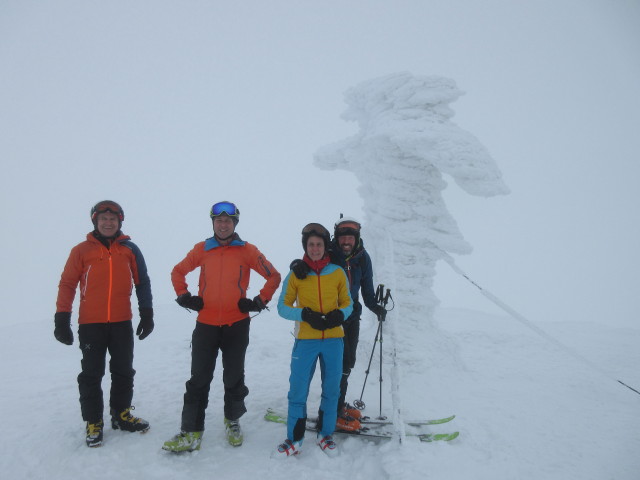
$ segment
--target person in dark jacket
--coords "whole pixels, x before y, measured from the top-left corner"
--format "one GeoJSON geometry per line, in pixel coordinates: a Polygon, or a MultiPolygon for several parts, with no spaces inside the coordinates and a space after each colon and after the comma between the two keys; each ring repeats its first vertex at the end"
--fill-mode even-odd
{"type": "MultiPolygon", "coordinates": [[[[344,324],[344,343],[343,368],[338,405],[338,416],[336,428],[340,430],[359,430],[361,426],[358,420],[361,416],[361,412],[345,402],[348,386],[348,379],[352,370],[355,365],[362,310],[359,293],[361,292],[363,301],[366,307],[377,315],[378,319],[383,320],[386,313],[385,308],[376,303],[373,282],[373,270],[371,258],[365,248],[360,235],[361,225],[357,220],[349,217],[342,217],[334,224],[334,234],[330,248],[330,254],[331,262],[342,267],[346,273],[350,286],[350,292],[353,303],[353,311],[344,324]]],[[[299,260],[293,260],[291,267],[298,278],[307,276],[308,271],[306,265],[299,260]]]]}
{"type": "Polygon", "coordinates": [[[54,337],[63,344],[72,345],[74,340],[71,324],[72,305],[79,285],[80,293],[78,324],[79,345],[82,352],[82,370],[78,377],[81,411],[83,419],[86,423],[86,442],[89,447],[101,447],[103,439],[103,417],[104,403],[101,382],[105,372],[107,350],[110,355],[111,388],[109,404],[113,428],[131,432],[146,432],[149,428],[149,422],[131,415],[134,377],[133,361],[134,339],[132,322],[131,295],[134,286],[137,295],[140,319],[136,332],[140,340],[145,339],[154,329],[151,287],[146,265],[140,249],[120,230],[125,214],[117,202],[106,200],[97,203],[90,212],[94,230],[87,235],[86,239],[72,249],[61,276],[56,305],[54,337]]]}

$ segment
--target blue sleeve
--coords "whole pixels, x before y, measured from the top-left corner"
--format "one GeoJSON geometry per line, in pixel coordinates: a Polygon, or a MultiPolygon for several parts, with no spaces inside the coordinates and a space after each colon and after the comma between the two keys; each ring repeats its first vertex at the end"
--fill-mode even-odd
{"type": "Polygon", "coordinates": [[[277,308],[280,316],[286,319],[294,321],[302,321],[301,314],[303,309],[299,308],[293,307],[293,302],[297,296],[294,285],[292,285],[295,275],[290,271],[285,278],[281,292],[278,301],[277,308]]]}
{"type": "Polygon", "coordinates": [[[343,314],[345,319],[348,319],[352,313],[354,308],[354,303],[351,294],[349,286],[349,282],[345,272],[340,266],[337,271],[341,273],[344,278],[345,286],[345,291],[347,295],[349,303],[346,307],[340,308],[343,314]]]}

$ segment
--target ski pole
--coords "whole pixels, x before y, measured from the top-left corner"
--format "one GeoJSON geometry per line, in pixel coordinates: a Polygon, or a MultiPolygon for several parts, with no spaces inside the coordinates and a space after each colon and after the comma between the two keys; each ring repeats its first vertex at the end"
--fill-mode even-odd
{"type": "MultiPolygon", "coordinates": [[[[382,324],[384,320],[384,316],[378,316],[378,328],[374,340],[367,368],[365,372],[365,377],[360,397],[358,400],[354,400],[354,406],[360,410],[364,409],[366,405],[364,401],[362,400],[372,362],[372,359],[375,352],[376,342],[380,341],[379,348],[380,364],[379,368],[380,400],[380,414],[379,419],[386,419],[382,415],[382,383],[383,379],[382,374],[382,343],[383,339],[382,324]]],[[[376,304],[386,307],[391,296],[388,288],[385,295],[383,284],[379,284],[376,290],[375,297],[376,304]]]]}
{"type": "Polygon", "coordinates": [[[378,419],[383,420],[382,411],[382,380],[383,382],[382,373],[382,348],[383,338],[382,319],[378,318],[380,336],[379,337],[379,415],[378,419]]]}
{"type": "Polygon", "coordinates": [[[364,401],[362,400],[367,380],[369,374],[373,356],[374,355],[376,343],[381,330],[380,324],[379,323],[373,345],[367,368],[365,372],[365,377],[361,393],[360,398],[354,401],[354,405],[357,409],[362,410],[364,409],[366,405],[364,401]]]}
{"type": "MultiPolygon", "coordinates": [[[[382,377],[383,357],[382,353],[383,333],[382,325],[384,321],[384,317],[378,317],[380,335],[379,338],[379,415],[378,419],[382,420],[387,418],[382,416],[382,383],[383,379],[382,377]]],[[[381,285],[381,289],[380,296],[381,300],[381,304],[385,309],[390,297],[390,289],[387,289],[384,299],[382,299],[382,292],[384,287],[385,286],[381,285]]]]}
{"type": "MultiPolygon", "coordinates": [[[[380,322],[377,330],[374,340],[367,368],[365,371],[365,377],[361,393],[360,398],[353,402],[355,407],[360,410],[364,409],[366,405],[364,401],[362,400],[371,365],[373,356],[375,351],[375,347],[379,337],[381,329],[380,322]]],[[[377,305],[382,301],[382,294],[384,286],[380,283],[377,287],[374,298],[377,305]]]]}

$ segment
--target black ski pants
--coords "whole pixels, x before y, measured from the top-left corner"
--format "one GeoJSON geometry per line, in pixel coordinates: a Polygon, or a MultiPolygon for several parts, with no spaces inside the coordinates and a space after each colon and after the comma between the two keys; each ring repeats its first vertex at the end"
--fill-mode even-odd
{"type": "Polygon", "coordinates": [[[343,371],[340,386],[340,396],[338,402],[338,415],[340,415],[345,404],[346,395],[348,387],[348,381],[351,371],[354,367],[356,362],[357,345],[359,340],[360,322],[360,317],[351,319],[343,325],[344,333],[343,371]]]}
{"type": "Polygon", "coordinates": [[[208,405],[210,386],[213,378],[218,352],[222,353],[224,395],[224,416],[230,420],[238,420],[246,411],[244,400],[249,391],[245,384],[245,373],[244,368],[246,351],[249,343],[249,337],[250,317],[229,325],[215,326],[197,322],[192,335],[192,350],[191,377],[186,383],[186,389],[182,414],[181,429],[187,432],[204,431],[205,417],[205,411],[208,405]]]}
{"type": "Polygon", "coordinates": [[[132,366],[134,353],[134,341],[132,321],[125,322],[80,324],[78,328],[79,345],[82,352],[81,371],[77,378],[79,389],[81,410],[83,420],[94,423],[103,418],[104,406],[103,393],[101,385],[102,379],[105,373],[107,350],[110,356],[109,369],[111,374],[110,407],[119,412],[131,406],[135,371],[132,366]]]}

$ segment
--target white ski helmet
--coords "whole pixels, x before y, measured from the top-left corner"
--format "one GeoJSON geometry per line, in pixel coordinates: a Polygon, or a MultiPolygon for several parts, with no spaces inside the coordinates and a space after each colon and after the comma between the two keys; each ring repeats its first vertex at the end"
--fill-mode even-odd
{"type": "Polygon", "coordinates": [[[359,241],[360,237],[361,224],[357,220],[352,217],[342,216],[334,225],[334,238],[345,235],[353,235],[356,239],[356,243],[359,241]]]}

